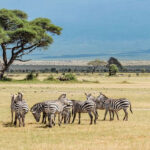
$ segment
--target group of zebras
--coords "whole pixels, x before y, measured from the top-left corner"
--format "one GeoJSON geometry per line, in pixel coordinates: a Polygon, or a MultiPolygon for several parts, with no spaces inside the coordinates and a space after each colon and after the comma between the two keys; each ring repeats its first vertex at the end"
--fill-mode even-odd
{"type": "MultiPolygon", "coordinates": [[[[127,110],[129,107],[132,114],[132,109],[131,104],[128,99],[124,98],[116,99],[109,98],[102,93],[101,92],[99,96],[95,97],[90,94],[85,93],[86,97],[86,101],[70,100],[66,97],[66,94],[61,94],[57,100],[50,100],[34,104],[30,110],[34,117],[37,122],[39,122],[41,117],[41,113],[43,113],[42,123],[46,124],[47,117],[48,119],[48,126],[51,127],[55,125],[55,120],[57,113],[58,115],[58,125],[60,126],[63,120],[65,124],[66,123],[70,123],[71,117],[72,116],[73,117],[72,122],[73,124],[77,113],[79,114],[79,119],[78,124],[80,124],[81,113],[88,113],[90,117],[90,124],[92,124],[93,122],[93,116],[94,114],[94,124],[96,124],[96,120],[98,119],[98,114],[97,109],[101,110],[105,109],[105,113],[104,117],[104,121],[109,110],[110,120],[114,120],[114,114],[116,114],[118,120],[119,120],[118,113],[119,109],[120,111],[122,108],[125,114],[123,120],[128,120],[128,114],[127,110]]],[[[17,125],[17,120],[19,120],[19,126],[21,126],[21,121],[23,126],[25,126],[25,116],[26,114],[29,110],[28,106],[26,102],[23,98],[23,94],[20,92],[17,94],[12,95],[11,100],[11,104],[12,124],[13,122],[13,114],[15,111],[15,118],[14,125],[17,125]]]]}

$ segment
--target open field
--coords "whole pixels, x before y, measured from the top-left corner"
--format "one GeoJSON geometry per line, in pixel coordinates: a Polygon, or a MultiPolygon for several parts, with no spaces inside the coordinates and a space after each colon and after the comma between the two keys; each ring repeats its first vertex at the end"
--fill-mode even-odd
{"type": "MultiPolygon", "coordinates": [[[[39,74],[39,81],[27,82],[0,82],[0,150],[59,150],[57,149],[66,150],[117,150],[115,149],[122,150],[150,150],[150,74],[141,74],[138,78],[135,74],[131,74],[131,77],[128,77],[128,74],[118,77],[113,77],[101,76],[97,74],[94,75],[90,74],[81,74],[77,77],[79,81],[85,81],[83,82],[61,82],[57,83],[53,82],[42,82],[49,74],[39,74]],[[100,121],[103,117],[104,111],[100,110],[99,113],[99,118],[96,125],[89,125],[89,116],[86,114],[82,114],[81,121],[81,125],[77,125],[77,119],[74,124],[64,125],[63,123],[60,128],[57,124],[53,129],[45,128],[45,125],[38,123],[36,123],[30,111],[26,116],[26,127],[17,128],[10,125],[10,94],[18,92],[18,91],[22,91],[27,102],[30,107],[37,102],[58,98],[59,95],[66,92],[69,99],[85,100],[84,92],[91,93],[96,96],[98,95],[100,91],[107,95],[109,97],[119,98],[120,97],[126,97],[131,101],[133,110],[133,114],[129,113],[129,121],[125,122],[122,121],[123,115],[124,115],[122,111],[119,112],[120,121],[114,120],[116,121],[108,121],[108,115],[107,117],[107,121],[100,121]]],[[[25,76],[25,74],[12,74],[9,76],[15,79],[23,79],[25,76]]]]}

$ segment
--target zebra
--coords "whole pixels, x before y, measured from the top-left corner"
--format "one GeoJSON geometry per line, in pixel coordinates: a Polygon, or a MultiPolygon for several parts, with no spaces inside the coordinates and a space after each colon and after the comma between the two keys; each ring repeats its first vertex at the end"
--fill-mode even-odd
{"type": "Polygon", "coordinates": [[[72,100],[71,100],[73,104],[72,112],[73,118],[72,122],[73,124],[76,117],[76,113],[80,114],[79,115],[79,119],[78,124],[82,123],[81,122],[80,120],[81,116],[81,113],[88,113],[90,117],[90,124],[94,123],[93,122],[93,117],[92,113],[93,113],[95,117],[94,122],[95,125],[96,123],[96,121],[98,117],[97,115],[96,106],[95,102],[92,100],[88,99],[84,101],[72,100]]]}
{"type": "Polygon", "coordinates": [[[19,100],[22,100],[23,97],[23,93],[19,92],[18,91],[18,95],[16,94],[11,95],[11,103],[10,107],[11,111],[11,123],[13,123],[13,115],[15,111],[15,102],[19,100]]]}
{"type": "Polygon", "coordinates": [[[62,111],[63,113],[65,107],[66,107],[68,111],[68,106],[69,108],[71,104],[69,103],[73,103],[66,98],[66,94],[62,94],[58,99],[59,100],[48,101],[42,102],[42,103],[37,106],[39,107],[35,107],[36,103],[31,109],[31,111],[34,116],[37,122],[38,121],[40,120],[40,115],[42,111],[45,115],[45,118],[47,115],[49,123],[49,127],[52,127],[52,124],[55,125],[55,118],[56,114],[58,114],[59,126],[61,123],[60,115],[62,115],[62,111]]]}
{"type": "Polygon", "coordinates": [[[52,127],[52,124],[56,114],[58,114],[58,123],[59,127],[61,125],[61,121],[60,116],[61,115],[63,111],[65,106],[68,105],[70,105],[71,101],[70,101],[66,98],[66,94],[63,94],[59,96],[58,100],[52,102],[50,101],[45,102],[44,105],[44,111],[48,117],[49,125],[49,127],[52,127]]]}
{"type": "Polygon", "coordinates": [[[72,106],[72,101],[69,101],[69,105],[65,105],[61,114],[62,118],[61,119],[61,123],[63,119],[64,120],[64,124],[69,123],[70,123],[71,115],[71,111],[73,104],[72,106]]]}
{"type": "MultiPolygon", "coordinates": [[[[103,105],[99,99],[99,95],[96,99],[94,96],[93,97],[91,93],[89,94],[85,93],[85,94],[87,98],[88,99],[89,99],[93,100],[96,104],[96,108],[102,110],[106,109],[104,108],[103,105]]],[[[117,112],[112,110],[109,110],[110,120],[110,121],[113,120],[114,116],[114,111],[116,115],[118,120],[119,120],[119,118],[117,112]],[[112,113],[112,118],[111,116],[112,113]]],[[[105,119],[106,118],[102,119],[105,120],[105,119]]],[[[98,113],[97,114],[98,116],[98,113]]]]}
{"type": "Polygon", "coordinates": [[[10,104],[11,112],[11,123],[13,123],[13,115],[15,111],[15,103],[14,103],[17,96],[18,95],[14,94],[12,95],[11,96],[11,106],[10,104]]]}
{"type": "Polygon", "coordinates": [[[42,112],[43,112],[42,123],[45,123],[46,125],[46,114],[44,113],[44,109],[43,105],[44,107],[44,102],[41,102],[34,104],[31,108],[30,110],[32,113],[36,121],[39,122],[40,121],[41,113],[42,112]]]}
{"type": "Polygon", "coordinates": [[[103,105],[103,106],[106,110],[105,113],[104,118],[106,118],[107,112],[110,110],[116,112],[117,112],[122,109],[123,109],[123,110],[125,114],[124,118],[123,119],[123,120],[128,121],[128,114],[127,110],[130,106],[130,112],[133,113],[132,111],[132,107],[130,101],[127,99],[126,98],[114,99],[107,98],[104,94],[100,93],[99,99],[103,105]]]}
{"type": "Polygon", "coordinates": [[[19,128],[21,125],[21,120],[22,118],[22,123],[24,127],[25,125],[25,116],[26,114],[29,110],[28,106],[25,100],[19,98],[23,98],[22,95],[23,94],[18,93],[18,96],[15,98],[14,103],[15,117],[14,125],[16,126],[17,124],[17,118],[19,121],[19,128]]]}

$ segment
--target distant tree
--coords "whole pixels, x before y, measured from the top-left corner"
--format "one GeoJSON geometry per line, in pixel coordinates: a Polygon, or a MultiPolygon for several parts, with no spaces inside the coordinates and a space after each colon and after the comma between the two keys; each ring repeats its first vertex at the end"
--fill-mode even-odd
{"type": "Polygon", "coordinates": [[[107,63],[98,59],[88,62],[88,66],[89,65],[93,67],[92,73],[94,73],[99,66],[105,66],[106,64],[107,63]]]}
{"type": "Polygon", "coordinates": [[[2,53],[2,57],[3,63],[2,61],[3,66],[1,70],[0,71],[0,81],[3,77],[6,70],[7,71],[10,66],[16,60],[21,61],[23,62],[28,60],[24,60],[21,58],[25,55],[27,55],[32,52],[38,48],[46,48],[51,44],[52,44],[53,40],[51,36],[56,34],[59,35],[61,34],[61,28],[53,24],[52,24],[50,20],[46,18],[37,18],[31,21],[28,21],[27,17],[28,18],[26,13],[20,10],[16,10],[0,9],[0,44],[2,53]]]}
{"type": "Polygon", "coordinates": [[[115,58],[114,57],[110,57],[108,61],[107,67],[108,67],[112,64],[118,65],[117,66],[121,71],[123,68],[123,67],[121,63],[115,58]]]}
{"type": "Polygon", "coordinates": [[[118,69],[117,65],[113,64],[112,63],[109,67],[109,76],[116,75],[117,71],[118,73],[118,69]]]}

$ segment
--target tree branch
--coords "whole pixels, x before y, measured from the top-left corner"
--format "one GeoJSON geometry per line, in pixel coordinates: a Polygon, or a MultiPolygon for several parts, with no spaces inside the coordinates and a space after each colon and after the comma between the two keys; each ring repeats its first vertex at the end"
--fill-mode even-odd
{"type": "Polygon", "coordinates": [[[15,60],[23,62],[31,61],[31,59],[28,60],[16,59],[15,60]]]}

